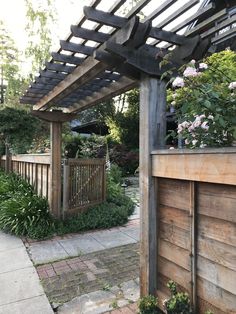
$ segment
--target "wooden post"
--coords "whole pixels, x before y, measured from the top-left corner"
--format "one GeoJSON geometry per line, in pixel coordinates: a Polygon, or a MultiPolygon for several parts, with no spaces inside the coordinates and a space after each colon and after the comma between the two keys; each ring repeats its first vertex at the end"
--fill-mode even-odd
{"type": "Polygon", "coordinates": [[[69,166],[68,159],[66,159],[64,160],[63,171],[63,213],[62,215],[64,220],[67,210],[68,212],[69,206],[69,200],[70,182],[70,176],[69,172],[70,172],[69,166]]]}
{"type": "Polygon", "coordinates": [[[11,154],[9,148],[9,144],[6,140],[5,147],[5,154],[6,158],[5,163],[5,172],[8,173],[11,171],[11,154]]]}
{"type": "Polygon", "coordinates": [[[157,198],[156,179],[152,177],[151,158],[151,152],[155,149],[165,148],[166,124],[166,85],[164,81],[145,75],[143,75],[141,79],[140,92],[140,193],[141,223],[140,256],[140,292],[141,296],[149,294],[155,294],[157,289],[157,247],[158,243],[157,238],[157,216],[158,212],[157,203],[157,198]]]}
{"type": "Polygon", "coordinates": [[[51,211],[54,216],[58,218],[60,218],[61,212],[61,137],[62,123],[60,122],[50,122],[50,142],[51,146],[50,167],[50,180],[49,199],[51,211]]]}

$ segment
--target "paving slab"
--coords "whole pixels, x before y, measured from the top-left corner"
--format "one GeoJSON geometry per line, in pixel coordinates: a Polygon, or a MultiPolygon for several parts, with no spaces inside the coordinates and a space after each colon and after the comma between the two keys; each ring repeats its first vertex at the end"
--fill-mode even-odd
{"type": "Polygon", "coordinates": [[[138,300],[140,295],[139,288],[139,284],[133,280],[132,280],[122,283],[120,287],[123,292],[124,298],[130,300],[134,302],[138,300]]]}
{"type": "Polygon", "coordinates": [[[56,241],[44,241],[37,243],[33,243],[30,247],[30,253],[35,264],[38,264],[45,263],[61,259],[68,258],[69,258],[69,255],[62,246],[61,244],[56,241]]]}
{"type": "Polygon", "coordinates": [[[6,251],[4,251],[0,252],[0,274],[11,271],[32,266],[32,263],[25,249],[25,247],[19,247],[17,248],[9,249],[6,255],[6,251]]]}
{"type": "Polygon", "coordinates": [[[125,234],[132,238],[138,242],[140,238],[140,232],[139,227],[128,227],[130,228],[126,227],[128,228],[123,228],[121,231],[125,234]]]}
{"type": "Polygon", "coordinates": [[[23,300],[13,303],[12,303],[6,305],[0,306],[0,314],[49,314],[53,314],[53,312],[49,303],[45,295],[42,295],[28,299],[23,300]]]}
{"type": "Polygon", "coordinates": [[[58,312],[56,313],[63,314],[99,314],[110,311],[115,307],[122,307],[138,300],[139,296],[139,285],[134,281],[136,280],[132,280],[122,284],[119,289],[117,286],[112,287],[109,291],[100,290],[93,292],[77,297],[58,308],[58,312]]]}
{"type": "Polygon", "coordinates": [[[0,297],[0,305],[4,305],[9,303],[14,302],[44,294],[43,288],[40,284],[38,276],[36,271],[33,266],[27,268],[13,271],[1,274],[0,275],[1,290],[0,297]],[[1,288],[4,287],[4,289],[1,288]]]}
{"type": "Polygon", "coordinates": [[[0,231],[0,252],[10,249],[17,248],[21,247],[24,248],[23,242],[18,238],[12,235],[8,234],[6,234],[0,231]]]}
{"type": "Polygon", "coordinates": [[[105,248],[105,247],[90,235],[82,235],[75,237],[72,239],[60,240],[58,241],[67,253],[71,257],[79,255],[98,251],[106,249],[105,248]]]}
{"type": "Polygon", "coordinates": [[[128,244],[134,243],[138,242],[136,240],[132,238],[120,231],[105,231],[101,233],[95,233],[93,234],[93,238],[97,240],[99,242],[106,248],[111,248],[128,244]]]}
{"type": "Polygon", "coordinates": [[[105,291],[96,291],[89,294],[83,295],[80,297],[78,297],[69,302],[65,304],[60,308],[59,307],[58,313],[63,314],[99,314],[111,310],[111,305],[114,300],[115,300],[115,296],[111,292],[105,291]]]}

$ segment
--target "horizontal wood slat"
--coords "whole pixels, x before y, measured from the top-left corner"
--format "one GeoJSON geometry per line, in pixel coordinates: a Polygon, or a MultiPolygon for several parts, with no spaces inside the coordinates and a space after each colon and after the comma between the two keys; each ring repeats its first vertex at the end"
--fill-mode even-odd
{"type": "Polygon", "coordinates": [[[206,182],[218,183],[236,185],[236,151],[233,153],[224,153],[220,149],[218,154],[205,152],[205,154],[203,149],[201,154],[189,154],[185,153],[167,154],[159,154],[153,153],[152,162],[153,176],[158,177],[178,179],[206,182]]]}

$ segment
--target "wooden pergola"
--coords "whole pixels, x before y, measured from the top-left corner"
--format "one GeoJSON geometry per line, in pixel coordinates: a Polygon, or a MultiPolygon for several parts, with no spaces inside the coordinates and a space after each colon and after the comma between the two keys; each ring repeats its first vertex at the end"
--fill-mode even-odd
{"type": "Polygon", "coordinates": [[[124,0],[108,1],[100,0],[93,0],[90,6],[84,7],[84,14],[77,25],[72,25],[69,37],[65,40],[60,41],[60,48],[57,52],[53,52],[49,61],[31,84],[21,99],[21,103],[33,104],[33,114],[51,122],[51,141],[52,159],[51,182],[54,193],[51,206],[56,215],[60,209],[61,155],[61,123],[73,119],[77,113],[131,89],[140,86],[140,178],[141,214],[141,294],[155,293],[157,284],[157,254],[156,239],[157,229],[156,225],[157,217],[156,205],[155,182],[151,172],[151,152],[157,149],[165,148],[166,122],[166,82],[161,79],[162,74],[174,67],[177,68],[193,59],[199,60],[207,54],[227,48],[236,49],[236,0],[191,0],[187,1],[175,0],[156,1],[146,0],[140,0],[126,15],[122,14],[122,9],[127,2],[124,0]],[[145,17],[142,13],[146,11],[151,3],[156,3],[153,11],[145,17]],[[169,63],[159,66],[165,57],[168,57],[169,63]],[[94,22],[92,28],[85,28],[88,21],[94,22]],[[108,10],[102,10],[105,3],[108,10]]]}

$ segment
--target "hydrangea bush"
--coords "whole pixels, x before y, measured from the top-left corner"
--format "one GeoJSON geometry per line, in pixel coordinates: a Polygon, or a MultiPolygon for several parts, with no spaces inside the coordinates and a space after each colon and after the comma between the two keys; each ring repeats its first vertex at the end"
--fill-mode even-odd
{"type": "Polygon", "coordinates": [[[168,91],[168,102],[172,109],[175,108],[176,114],[179,122],[177,132],[172,132],[171,136],[180,137],[184,140],[186,148],[195,148],[231,146],[236,137],[236,53],[232,51],[228,50],[222,52],[213,54],[202,62],[198,63],[193,60],[182,69],[182,74],[175,78],[172,82],[172,89],[168,91]]]}

